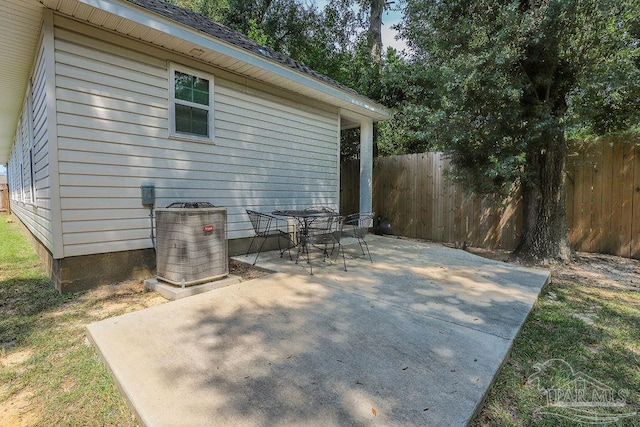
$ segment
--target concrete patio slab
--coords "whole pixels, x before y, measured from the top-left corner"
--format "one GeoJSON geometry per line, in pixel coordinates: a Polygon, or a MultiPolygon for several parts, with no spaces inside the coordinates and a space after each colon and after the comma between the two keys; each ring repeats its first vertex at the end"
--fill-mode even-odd
{"type": "Polygon", "coordinates": [[[370,246],[374,263],[362,258],[356,243],[346,246],[348,272],[342,271],[342,262],[314,261],[314,274],[276,253],[261,254],[258,265],[279,273],[88,325],[89,335],[143,424],[155,426],[198,425],[231,425],[256,426],[279,425],[465,425],[472,418],[550,272],[495,262],[440,245],[372,236],[370,246]]]}

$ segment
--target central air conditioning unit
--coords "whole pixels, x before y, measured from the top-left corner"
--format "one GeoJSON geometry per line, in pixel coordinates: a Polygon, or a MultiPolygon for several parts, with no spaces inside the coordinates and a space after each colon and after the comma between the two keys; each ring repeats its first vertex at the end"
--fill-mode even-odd
{"type": "Polygon", "coordinates": [[[158,279],[174,285],[187,286],[208,282],[228,275],[228,245],[226,235],[226,228],[227,216],[226,208],[219,208],[205,202],[173,203],[166,208],[159,208],[155,210],[156,220],[156,266],[158,279]]]}

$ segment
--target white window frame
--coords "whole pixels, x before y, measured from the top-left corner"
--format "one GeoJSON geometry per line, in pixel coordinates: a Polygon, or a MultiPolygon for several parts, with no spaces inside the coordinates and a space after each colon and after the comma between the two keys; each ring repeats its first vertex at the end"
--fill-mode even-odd
{"type": "Polygon", "coordinates": [[[214,126],[214,79],[213,75],[178,64],[170,63],[169,68],[169,134],[170,138],[193,141],[204,142],[213,142],[215,133],[214,126]],[[181,100],[176,100],[175,95],[175,72],[187,74],[210,81],[209,82],[209,105],[207,106],[201,104],[193,103],[181,100]],[[193,107],[208,111],[208,136],[200,136],[193,134],[176,132],[176,126],[175,107],[176,103],[193,107]]]}
{"type": "Polygon", "coordinates": [[[34,172],[35,167],[35,163],[33,151],[33,145],[31,145],[28,152],[29,156],[30,170],[30,202],[35,205],[36,199],[36,195],[35,170],[34,172]]]}
{"type": "Polygon", "coordinates": [[[24,203],[25,201],[26,203],[26,198],[24,180],[24,166],[22,161],[20,164],[20,184],[21,190],[20,201],[24,203]]]}
{"type": "Polygon", "coordinates": [[[20,114],[18,121],[18,125],[16,131],[15,141],[15,145],[17,160],[19,168],[19,180],[20,192],[19,201],[25,203],[26,203],[25,178],[25,164],[25,141],[23,136],[24,124],[24,117],[25,111],[23,102],[23,110],[20,114]]]}
{"type": "Polygon", "coordinates": [[[36,193],[35,170],[34,145],[33,112],[33,99],[32,88],[33,86],[31,78],[28,85],[27,100],[27,116],[28,150],[30,174],[30,202],[34,205],[36,202],[36,193]]]}

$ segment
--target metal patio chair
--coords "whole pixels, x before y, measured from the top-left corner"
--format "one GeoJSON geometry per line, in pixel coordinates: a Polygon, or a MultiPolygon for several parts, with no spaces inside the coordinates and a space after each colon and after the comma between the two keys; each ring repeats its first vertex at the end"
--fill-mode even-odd
{"type": "Polygon", "coordinates": [[[288,250],[290,258],[292,259],[290,251],[291,244],[296,244],[291,240],[295,233],[291,233],[289,223],[285,225],[278,223],[283,220],[272,215],[252,210],[247,209],[246,212],[250,220],[255,233],[245,256],[249,254],[256,238],[262,238],[263,240],[259,248],[255,259],[252,265],[255,265],[258,259],[266,241],[270,237],[277,237],[278,245],[281,258],[285,250],[288,250]],[[287,242],[287,247],[283,249],[280,243],[280,239],[285,239],[287,242]]]}
{"type": "Polygon", "coordinates": [[[365,237],[372,226],[373,228],[373,220],[375,215],[372,211],[371,213],[357,213],[349,215],[345,218],[344,224],[351,227],[349,227],[350,229],[346,234],[357,239],[364,256],[365,254],[365,247],[371,262],[373,262],[365,237]]]}
{"type": "Polygon", "coordinates": [[[344,271],[347,271],[346,262],[343,248],[340,242],[342,231],[344,217],[337,215],[322,216],[305,218],[306,222],[304,226],[305,234],[301,237],[303,240],[297,255],[296,262],[297,263],[301,251],[305,252],[310,269],[310,276],[313,272],[309,252],[311,246],[320,249],[323,254],[323,262],[333,254],[336,244],[338,247],[339,253],[342,254],[344,271]],[[329,245],[331,248],[329,252],[329,245]]]}

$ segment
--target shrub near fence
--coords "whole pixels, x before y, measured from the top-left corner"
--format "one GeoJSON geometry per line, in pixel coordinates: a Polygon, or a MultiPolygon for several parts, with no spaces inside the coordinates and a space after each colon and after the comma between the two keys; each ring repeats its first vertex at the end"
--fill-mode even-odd
{"type": "MultiPolygon", "coordinates": [[[[521,197],[517,189],[505,200],[468,194],[461,183],[452,184],[445,176],[450,164],[440,152],[375,158],[373,176],[373,206],[375,211],[389,219],[395,234],[405,236],[461,245],[464,241],[471,246],[490,248],[514,249],[520,241],[523,216],[521,197]]],[[[619,255],[627,257],[640,258],[640,143],[603,140],[598,142],[587,142],[576,144],[567,162],[567,208],[570,242],[575,250],[619,255]]],[[[343,162],[341,170],[341,211],[346,214],[358,209],[359,161],[343,162]]]]}

